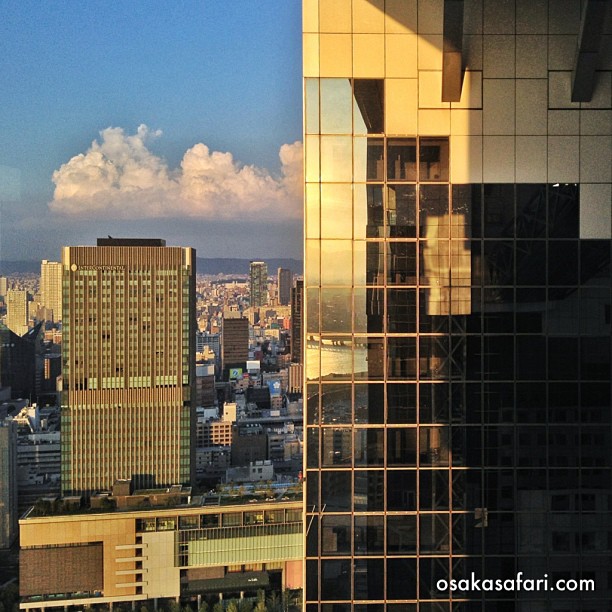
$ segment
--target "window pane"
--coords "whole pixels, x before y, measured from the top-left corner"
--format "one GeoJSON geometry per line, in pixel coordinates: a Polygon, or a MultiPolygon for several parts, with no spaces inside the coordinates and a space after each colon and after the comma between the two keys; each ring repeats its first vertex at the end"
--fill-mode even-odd
{"type": "Polygon", "coordinates": [[[382,133],[384,130],[384,81],[380,79],[357,79],[353,80],[354,98],[355,120],[354,130],[356,134],[369,133],[382,133]]]}
{"type": "Polygon", "coordinates": [[[419,141],[419,173],[421,181],[437,181],[444,182],[448,181],[449,173],[449,142],[447,138],[421,138],[419,141]]]}
{"type": "Polygon", "coordinates": [[[389,139],[387,142],[387,179],[390,181],[405,181],[416,182],[416,139],[389,139]]]}
{"type": "Polygon", "coordinates": [[[352,116],[351,105],[352,97],[350,80],[345,79],[320,79],[321,97],[321,133],[326,134],[350,134],[352,130],[352,116]]]}

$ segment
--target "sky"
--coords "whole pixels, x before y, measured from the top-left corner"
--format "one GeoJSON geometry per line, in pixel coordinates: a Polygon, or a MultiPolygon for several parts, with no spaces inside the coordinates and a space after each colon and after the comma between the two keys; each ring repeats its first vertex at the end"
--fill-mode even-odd
{"type": "Polygon", "coordinates": [[[94,244],[97,236],[166,238],[168,245],[194,246],[201,257],[302,257],[301,155],[302,121],[301,86],[301,0],[231,0],[102,2],[9,0],[2,3],[0,26],[0,260],[60,259],[62,245],[94,244]]]}

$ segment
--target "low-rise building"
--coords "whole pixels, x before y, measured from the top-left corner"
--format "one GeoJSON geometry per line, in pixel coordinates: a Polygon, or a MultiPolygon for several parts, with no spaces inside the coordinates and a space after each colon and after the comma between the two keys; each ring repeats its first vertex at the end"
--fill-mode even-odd
{"type": "MultiPolygon", "coordinates": [[[[36,516],[34,510],[20,521],[20,589],[22,610],[57,608],[78,609],[95,604],[126,604],[168,598],[185,601],[196,601],[208,594],[254,595],[258,589],[299,589],[302,585],[302,500],[225,505],[220,497],[212,507],[201,497],[191,498],[190,503],[175,507],[147,508],[145,499],[139,499],[139,508],[125,507],[113,510],[114,503],[111,496],[100,508],[86,513],[36,516]]],[[[165,500],[150,494],[146,499],[161,504],[165,500]]]]}

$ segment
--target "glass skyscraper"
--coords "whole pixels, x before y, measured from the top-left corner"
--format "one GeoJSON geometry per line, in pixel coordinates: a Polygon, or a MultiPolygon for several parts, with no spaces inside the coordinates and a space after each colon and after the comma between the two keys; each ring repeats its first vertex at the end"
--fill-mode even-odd
{"type": "Polygon", "coordinates": [[[306,612],[609,610],[612,599],[612,467],[610,275],[612,176],[612,68],[605,2],[494,0],[304,0],[305,252],[305,377],[306,407],[305,590],[306,612]],[[527,579],[592,581],[595,590],[493,589],[449,589],[450,580],[514,580],[519,572],[527,579]]]}

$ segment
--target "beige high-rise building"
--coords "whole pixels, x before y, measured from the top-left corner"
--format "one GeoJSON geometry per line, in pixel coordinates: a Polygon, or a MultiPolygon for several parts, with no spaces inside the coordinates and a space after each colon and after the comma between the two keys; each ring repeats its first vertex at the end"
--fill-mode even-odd
{"type": "Polygon", "coordinates": [[[42,260],[41,265],[41,275],[40,286],[41,302],[43,307],[52,311],[53,321],[58,322],[62,320],[62,264],[57,262],[42,260]]]}
{"type": "Polygon", "coordinates": [[[26,290],[8,290],[5,297],[7,309],[6,320],[6,326],[17,335],[22,336],[29,330],[28,321],[28,295],[26,290]]]}
{"type": "Polygon", "coordinates": [[[166,247],[164,240],[124,239],[98,239],[98,246],[64,247],[62,257],[64,285],[63,342],[62,459],[62,491],[68,495],[110,489],[116,479],[132,479],[136,488],[191,483],[194,466],[195,406],[195,251],[189,248],[166,247]]]}

